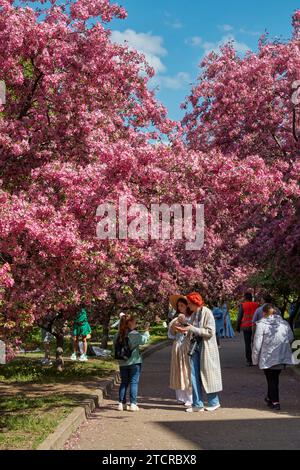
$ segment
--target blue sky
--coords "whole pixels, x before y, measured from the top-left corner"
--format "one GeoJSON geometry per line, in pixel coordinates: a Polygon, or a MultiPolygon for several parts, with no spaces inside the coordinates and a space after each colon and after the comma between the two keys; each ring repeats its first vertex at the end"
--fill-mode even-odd
{"type": "Polygon", "coordinates": [[[128,11],[128,18],[124,21],[117,20],[112,23],[113,39],[118,42],[127,40],[129,44],[144,53],[157,72],[155,84],[159,86],[158,97],[168,109],[171,118],[177,119],[183,116],[179,106],[189,92],[199,73],[198,64],[205,53],[218,47],[219,44],[229,39],[235,39],[237,50],[242,54],[249,49],[256,50],[259,36],[267,30],[271,38],[279,37],[286,39],[291,36],[291,17],[294,11],[300,8],[300,0],[252,0],[248,3],[237,0],[130,0],[118,0],[128,11]]]}

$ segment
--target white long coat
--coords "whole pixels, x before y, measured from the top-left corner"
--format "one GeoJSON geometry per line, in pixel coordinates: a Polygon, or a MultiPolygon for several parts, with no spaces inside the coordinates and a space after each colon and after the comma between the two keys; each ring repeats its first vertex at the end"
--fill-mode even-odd
{"type": "Polygon", "coordinates": [[[206,307],[203,307],[201,316],[199,311],[194,315],[192,332],[197,335],[201,336],[203,340],[201,354],[200,369],[202,383],[206,393],[217,393],[223,390],[219,349],[217,344],[215,320],[212,311],[206,307]]]}

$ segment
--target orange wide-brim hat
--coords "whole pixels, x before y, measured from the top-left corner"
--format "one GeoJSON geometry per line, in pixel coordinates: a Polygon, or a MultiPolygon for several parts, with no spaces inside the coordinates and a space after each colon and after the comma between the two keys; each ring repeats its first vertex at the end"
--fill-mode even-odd
{"type": "Polygon", "coordinates": [[[169,302],[176,311],[177,307],[178,301],[182,299],[183,300],[187,301],[187,300],[186,296],[182,295],[173,295],[169,297],[169,302]]]}

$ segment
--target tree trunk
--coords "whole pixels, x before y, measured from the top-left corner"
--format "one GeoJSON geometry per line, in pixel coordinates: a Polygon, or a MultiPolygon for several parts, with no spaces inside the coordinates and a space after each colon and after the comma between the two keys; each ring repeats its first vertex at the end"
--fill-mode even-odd
{"type": "Polygon", "coordinates": [[[101,348],[106,349],[107,349],[108,345],[109,337],[110,326],[109,328],[110,321],[110,317],[111,317],[110,313],[107,313],[104,318],[102,324],[103,329],[103,333],[101,343],[101,348]]]}
{"type": "Polygon", "coordinates": [[[284,317],[288,304],[288,299],[286,299],[285,298],[284,303],[283,307],[279,310],[281,310],[281,314],[284,319],[284,317]]]}
{"type": "Polygon", "coordinates": [[[59,348],[64,349],[64,335],[62,334],[57,334],[56,337],[56,347],[59,348]]]}

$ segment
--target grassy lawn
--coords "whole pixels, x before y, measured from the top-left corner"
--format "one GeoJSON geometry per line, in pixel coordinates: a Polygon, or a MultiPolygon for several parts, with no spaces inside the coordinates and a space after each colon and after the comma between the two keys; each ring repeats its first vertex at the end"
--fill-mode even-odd
{"type": "MultiPolygon", "coordinates": [[[[73,362],[66,360],[64,371],[60,373],[56,371],[55,367],[46,367],[41,365],[40,361],[43,356],[42,351],[19,356],[4,366],[0,366],[0,385],[8,386],[9,392],[17,390],[15,394],[7,396],[2,394],[0,402],[0,450],[8,449],[13,450],[35,449],[57,426],[72,410],[83,396],[76,392],[76,382],[81,385],[94,378],[106,378],[118,369],[118,364],[112,357],[105,359],[90,359],[87,363],[73,362]],[[49,392],[44,388],[42,392],[38,392],[38,396],[31,396],[31,393],[26,393],[26,387],[33,385],[47,385],[64,384],[67,390],[69,383],[69,392],[55,393],[49,387],[49,392]],[[18,388],[22,386],[22,393],[18,388]]],[[[152,327],[150,343],[146,346],[157,344],[167,338],[167,330],[161,327],[152,327]]],[[[71,351],[70,343],[67,342],[65,350],[68,357],[71,351]]],[[[39,346],[36,340],[32,345],[39,346]]],[[[108,349],[112,348],[111,341],[108,349]]],[[[53,358],[55,348],[53,347],[53,358]]]]}
{"type": "Polygon", "coordinates": [[[70,413],[80,400],[92,395],[92,390],[88,390],[83,394],[76,386],[76,382],[84,387],[84,382],[95,377],[102,378],[110,376],[118,368],[114,360],[91,360],[87,363],[78,363],[66,362],[64,372],[58,373],[55,367],[43,367],[40,363],[39,357],[24,358],[20,357],[4,366],[0,366],[0,384],[9,386],[3,392],[8,394],[0,397],[0,450],[7,449],[13,450],[24,449],[35,449],[48,435],[54,431],[59,423],[70,413]],[[51,389],[51,383],[55,388],[59,383],[63,389],[60,393],[56,388],[51,389]],[[38,389],[33,396],[31,388],[33,383],[38,389]],[[10,394],[16,390],[15,395],[10,394]]]}
{"type": "Polygon", "coordinates": [[[4,366],[0,366],[0,382],[5,383],[33,383],[37,384],[56,383],[66,383],[74,381],[83,381],[95,377],[105,378],[112,374],[116,370],[117,365],[113,359],[91,359],[88,363],[83,363],[66,361],[64,371],[60,373],[56,371],[56,367],[46,367],[41,365],[40,360],[42,356],[39,354],[31,354],[30,358],[26,357],[19,357],[8,364],[4,366]]]}
{"type": "MultiPolygon", "coordinates": [[[[98,358],[90,358],[88,363],[72,362],[66,359],[64,371],[60,373],[56,371],[56,367],[46,367],[41,365],[40,361],[43,357],[42,351],[19,356],[5,366],[0,366],[0,382],[5,383],[34,383],[38,384],[55,383],[66,383],[76,381],[81,381],[88,380],[94,377],[103,378],[110,376],[113,372],[117,370],[118,365],[112,357],[106,359],[98,358]]],[[[151,328],[151,337],[150,341],[146,347],[159,343],[167,338],[167,330],[159,326],[151,328]]],[[[69,356],[71,352],[70,345],[66,344],[66,355],[69,356]]],[[[54,358],[55,349],[53,345],[52,352],[52,358],[54,358]]],[[[107,348],[112,349],[112,340],[107,348]]]]}
{"type": "Polygon", "coordinates": [[[72,410],[75,403],[73,397],[54,395],[36,398],[29,398],[22,394],[11,397],[1,397],[0,408],[0,450],[12,449],[16,450],[20,449],[35,449],[57,426],[72,410]]]}

